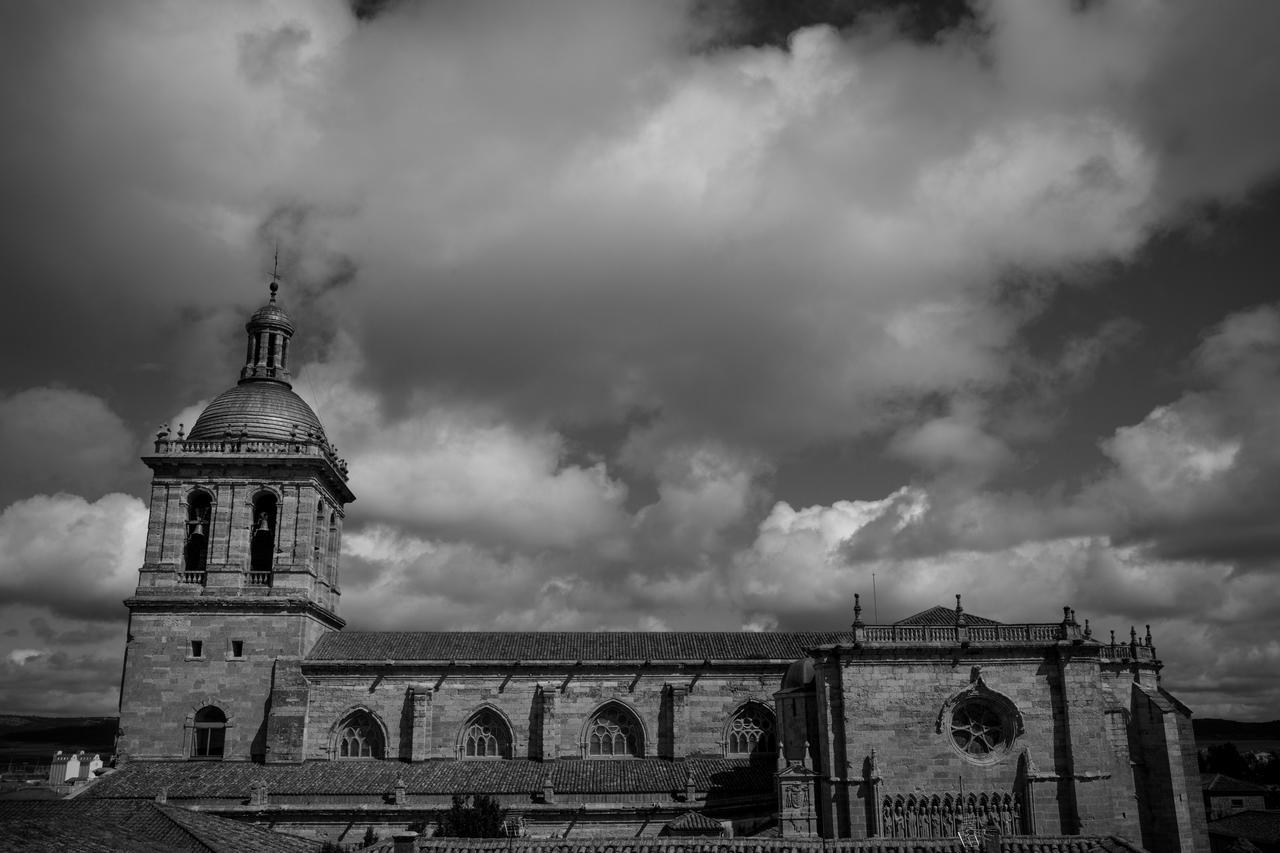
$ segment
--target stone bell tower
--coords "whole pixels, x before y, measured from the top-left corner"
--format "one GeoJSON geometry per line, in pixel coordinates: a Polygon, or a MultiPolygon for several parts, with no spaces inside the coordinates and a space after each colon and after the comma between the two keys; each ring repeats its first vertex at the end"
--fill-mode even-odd
{"type": "Polygon", "coordinates": [[[248,319],[246,357],[238,383],[211,401],[187,434],[164,427],[157,433],[154,453],[142,459],[153,471],[146,550],[135,594],[125,602],[131,613],[121,688],[119,754],[127,759],[269,760],[268,721],[274,670],[306,654],[322,634],[344,627],[337,614],[339,554],[345,505],[355,499],[347,484],[347,471],[314,412],[292,389],[287,361],[294,324],[277,299],[278,283],[272,278],[269,301],[248,319]]]}

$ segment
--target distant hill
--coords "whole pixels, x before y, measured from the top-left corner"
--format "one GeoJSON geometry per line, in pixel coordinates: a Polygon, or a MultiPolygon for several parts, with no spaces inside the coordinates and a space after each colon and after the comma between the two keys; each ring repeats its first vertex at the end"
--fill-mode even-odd
{"type": "Polygon", "coordinates": [[[1280,741],[1280,720],[1265,722],[1240,722],[1215,718],[1193,718],[1193,728],[1197,741],[1225,742],[1258,741],[1280,741]]]}
{"type": "Polygon", "coordinates": [[[68,751],[82,750],[93,753],[109,754],[113,752],[118,719],[114,717],[57,717],[14,715],[2,715],[0,719],[0,760],[7,762],[47,762],[57,750],[68,751]]]}

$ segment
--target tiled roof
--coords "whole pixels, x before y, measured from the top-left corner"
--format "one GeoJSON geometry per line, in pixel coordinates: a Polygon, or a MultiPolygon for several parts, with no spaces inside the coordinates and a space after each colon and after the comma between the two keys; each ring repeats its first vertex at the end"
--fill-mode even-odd
{"type": "MultiPolygon", "coordinates": [[[[682,853],[695,845],[699,851],[727,850],[736,853],[964,853],[958,839],[864,839],[736,838],[730,839],[622,838],[571,837],[566,839],[503,839],[421,838],[417,842],[418,851],[458,853],[598,853],[603,850],[618,853],[682,853]]],[[[1143,849],[1117,837],[1060,836],[1004,837],[1000,843],[1001,853],[1145,853],[1143,849]]]]}
{"type": "Polygon", "coordinates": [[[1280,810],[1246,810],[1208,822],[1208,834],[1236,838],[1246,838],[1252,841],[1273,844],[1280,842],[1280,810]]]}
{"type": "Polygon", "coordinates": [[[1208,792],[1225,794],[1232,793],[1255,793],[1264,794],[1269,793],[1269,789],[1264,786],[1222,774],[1214,774],[1202,778],[1202,789],[1208,792]]]}
{"type": "Polygon", "coordinates": [[[448,632],[345,632],[325,634],[307,658],[312,661],[469,661],[537,663],[586,660],[599,661],[729,660],[734,661],[769,660],[791,661],[801,657],[807,647],[853,642],[851,632],[448,632]]]}
{"type": "Polygon", "coordinates": [[[265,782],[269,796],[363,795],[379,800],[394,790],[397,778],[403,778],[409,795],[478,793],[527,795],[541,790],[548,773],[557,794],[666,793],[684,790],[690,773],[699,791],[758,793],[772,791],[772,767],[740,759],[690,759],[683,761],[649,759],[532,761],[528,760],[485,761],[433,760],[411,764],[397,761],[323,761],[291,766],[227,762],[137,762],[100,779],[84,796],[100,799],[127,798],[153,798],[164,788],[169,800],[198,799],[248,800],[251,784],[265,782]]]}
{"type": "MultiPolygon", "coordinates": [[[[956,614],[954,609],[938,605],[912,615],[895,623],[897,625],[930,625],[951,626],[956,624],[956,614]]],[[[964,617],[967,625],[997,625],[1002,624],[994,620],[965,612],[964,617]]]]}
{"type": "Polygon", "coordinates": [[[666,829],[673,831],[723,832],[724,826],[719,822],[698,811],[689,811],[666,823],[666,829]]]}
{"type": "Polygon", "coordinates": [[[309,840],[287,835],[235,820],[193,811],[171,804],[152,804],[171,820],[216,853],[244,853],[249,850],[255,853],[313,853],[318,845],[309,840]]]}
{"type": "Polygon", "coordinates": [[[317,847],[316,843],[225,818],[192,812],[173,805],[145,801],[93,800],[82,796],[69,800],[30,802],[7,802],[0,805],[0,849],[30,851],[86,851],[90,853],[237,853],[248,849],[258,853],[312,853],[317,847]]]}

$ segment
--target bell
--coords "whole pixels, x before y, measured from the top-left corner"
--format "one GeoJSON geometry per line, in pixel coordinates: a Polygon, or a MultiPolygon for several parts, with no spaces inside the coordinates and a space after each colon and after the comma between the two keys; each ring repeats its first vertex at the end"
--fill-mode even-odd
{"type": "Polygon", "coordinates": [[[255,533],[270,533],[270,528],[269,521],[266,513],[262,513],[259,517],[255,529],[255,533]]]}
{"type": "Polygon", "coordinates": [[[196,536],[205,536],[207,535],[205,522],[197,521],[191,525],[190,535],[193,537],[196,536]]]}

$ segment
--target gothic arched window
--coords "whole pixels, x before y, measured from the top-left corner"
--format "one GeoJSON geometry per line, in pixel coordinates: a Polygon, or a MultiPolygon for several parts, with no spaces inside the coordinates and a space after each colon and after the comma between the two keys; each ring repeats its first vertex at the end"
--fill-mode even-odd
{"type": "Polygon", "coordinates": [[[253,504],[253,520],[250,535],[250,581],[254,584],[269,584],[273,565],[275,546],[275,534],[277,523],[277,497],[269,492],[263,492],[254,497],[253,504]]]}
{"type": "Polygon", "coordinates": [[[593,715],[586,729],[586,752],[589,757],[643,757],[643,732],[638,720],[628,709],[618,703],[611,703],[601,708],[593,715]]]}
{"type": "Polygon", "coordinates": [[[775,719],[773,712],[758,702],[749,702],[737,711],[730,720],[727,730],[726,743],[726,754],[732,756],[773,755],[776,751],[775,719]]]}
{"type": "Polygon", "coordinates": [[[338,727],[335,753],[338,759],[357,759],[366,758],[381,759],[385,756],[381,728],[368,711],[358,710],[349,715],[338,727]]]}
{"type": "Polygon", "coordinates": [[[512,757],[512,735],[507,723],[496,711],[485,707],[471,716],[463,730],[460,748],[461,758],[499,758],[508,759],[512,757]]]}
{"type": "Polygon", "coordinates": [[[189,495],[187,503],[186,537],[184,549],[183,582],[205,584],[212,514],[212,496],[203,490],[196,490],[189,495]]]}
{"type": "Polygon", "coordinates": [[[227,720],[225,713],[217,706],[206,706],[197,711],[193,720],[194,734],[191,754],[193,758],[221,759],[224,755],[227,720]]]}

